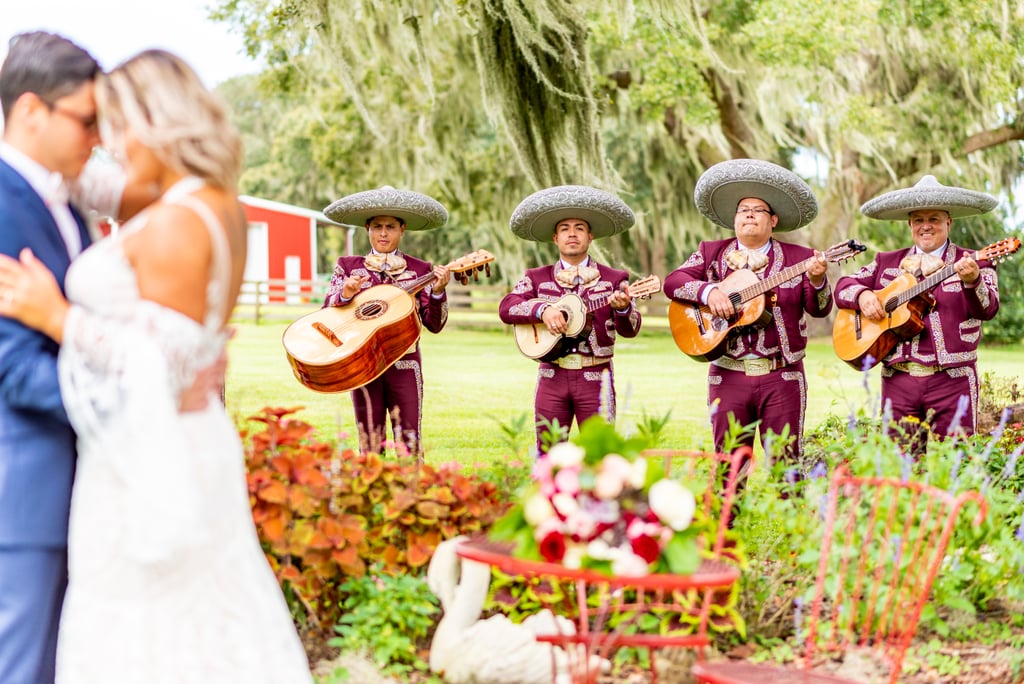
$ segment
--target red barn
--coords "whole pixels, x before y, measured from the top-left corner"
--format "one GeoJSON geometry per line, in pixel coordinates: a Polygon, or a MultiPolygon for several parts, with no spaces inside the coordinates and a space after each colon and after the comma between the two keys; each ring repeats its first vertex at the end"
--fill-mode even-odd
{"type": "MultiPolygon", "coordinates": [[[[245,275],[245,281],[311,281],[320,279],[317,269],[317,225],[338,226],[320,212],[274,201],[241,195],[240,201],[243,205],[249,223],[248,234],[248,257],[245,275]]],[[[311,295],[311,287],[306,286],[276,284],[271,286],[269,296],[264,296],[264,301],[303,301],[311,295]]],[[[350,227],[347,243],[348,252],[351,253],[352,230],[350,227]]],[[[246,286],[247,297],[252,298],[250,286],[246,286]]]]}

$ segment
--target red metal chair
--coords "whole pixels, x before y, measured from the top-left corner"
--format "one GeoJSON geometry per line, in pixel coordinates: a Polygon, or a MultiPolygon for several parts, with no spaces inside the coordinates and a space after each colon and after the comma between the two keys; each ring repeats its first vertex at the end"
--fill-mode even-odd
{"type": "Polygon", "coordinates": [[[827,496],[822,502],[824,527],[816,583],[804,634],[804,655],[792,668],[733,661],[699,662],[692,669],[697,682],[704,684],[754,684],[759,682],[846,683],[851,681],[826,670],[837,663],[837,656],[857,647],[882,656],[890,666],[889,683],[898,682],[904,659],[935,578],[946,558],[946,551],[959,514],[967,501],[974,501],[980,510],[972,523],[979,525],[987,515],[987,502],[978,492],[966,492],[957,496],[925,484],[894,479],[853,477],[845,466],[839,466],[833,474],[827,496]]]}

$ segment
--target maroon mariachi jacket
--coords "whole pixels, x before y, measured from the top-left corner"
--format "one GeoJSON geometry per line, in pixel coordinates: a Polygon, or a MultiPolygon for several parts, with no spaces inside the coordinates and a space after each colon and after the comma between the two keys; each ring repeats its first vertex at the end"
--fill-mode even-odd
{"type": "MultiPolygon", "coordinates": [[[[431,272],[433,268],[430,263],[402,253],[406,261],[406,269],[394,278],[366,268],[364,255],[344,256],[338,259],[336,266],[325,297],[323,307],[343,305],[346,301],[341,298],[344,280],[350,275],[369,276],[369,281],[363,285],[363,290],[381,284],[398,284],[407,283],[431,272]]],[[[418,313],[425,328],[434,333],[441,332],[448,318],[447,293],[443,292],[440,297],[432,297],[431,288],[427,286],[415,295],[418,313]]]]}
{"type": "MultiPolygon", "coordinates": [[[[994,267],[985,261],[979,263],[980,275],[976,287],[966,287],[956,274],[946,279],[931,291],[936,303],[934,309],[924,319],[924,329],[916,336],[897,345],[883,361],[885,365],[910,361],[929,366],[953,367],[973,365],[977,358],[977,350],[982,334],[982,321],[991,320],[997,313],[999,306],[998,280],[994,267]]],[[[840,278],[836,286],[836,301],[841,308],[860,309],[857,300],[863,291],[882,289],[902,274],[900,263],[912,252],[913,247],[900,250],[878,253],[873,261],[853,274],[840,278]]],[[[952,265],[960,258],[973,252],[948,243],[943,258],[944,265],[952,265]]]]}
{"type": "MultiPolygon", "coordinates": [[[[833,306],[832,294],[827,279],[821,289],[815,289],[805,273],[779,285],[775,290],[775,304],[767,303],[765,309],[772,314],[772,320],[767,326],[736,328],[726,338],[726,356],[736,359],[752,356],[770,358],[781,356],[788,365],[804,358],[807,341],[807,326],[804,313],[816,318],[827,317],[833,306]]],[[[663,289],[670,298],[680,303],[700,303],[707,292],[732,272],[726,260],[728,254],[738,249],[736,238],[702,242],[697,251],[682,265],[665,278],[663,289]]],[[[763,279],[812,257],[814,251],[807,247],[781,242],[773,238],[768,253],[768,264],[758,276],[763,279]]]]}
{"type": "MultiPolygon", "coordinates": [[[[555,266],[550,265],[529,269],[509,294],[502,299],[499,308],[499,317],[506,324],[534,323],[539,320],[538,313],[545,302],[553,303],[567,293],[575,292],[589,305],[595,298],[607,296],[628,281],[628,272],[597,264],[592,258],[588,264],[597,268],[601,276],[588,287],[566,289],[555,280],[555,266]]],[[[597,308],[589,315],[591,324],[586,340],[581,342],[578,348],[581,353],[601,357],[613,357],[616,334],[629,338],[635,337],[640,329],[642,319],[639,311],[633,304],[625,312],[615,312],[608,304],[597,308]]]]}

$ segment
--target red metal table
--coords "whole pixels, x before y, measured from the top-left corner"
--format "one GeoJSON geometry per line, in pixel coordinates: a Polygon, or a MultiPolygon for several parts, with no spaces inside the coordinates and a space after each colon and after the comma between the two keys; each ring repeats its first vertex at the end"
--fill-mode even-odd
{"type": "Polygon", "coordinates": [[[653,653],[654,648],[675,647],[702,648],[710,643],[706,628],[714,592],[731,588],[740,576],[740,569],[729,561],[704,559],[695,573],[688,575],[651,574],[629,577],[607,575],[586,569],[570,569],[560,564],[514,558],[510,553],[510,546],[478,537],[460,544],[456,552],[462,558],[487,564],[512,577],[550,577],[574,582],[576,590],[575,605],[577,616],[575,632],[540,636],[538,640],[561,646],[566,652],[573,684],[590,684],[598,680],[600,658],[607,658],[612,650],[625,646],[646,648],[651,651],[650,665],[653,681],[657,682],[653,653]],[[630,612],[638,619],[653,609],[686,610],[673,599],[677,592],[701,592],[699,621],[696,631],[690,634],[651,634],[625,633],[623,623],[612,629],[608,627],[608,616],[614,613],[630,612]],[[597,596],[597,608],[590,607],[588,599],[597,596]]]}

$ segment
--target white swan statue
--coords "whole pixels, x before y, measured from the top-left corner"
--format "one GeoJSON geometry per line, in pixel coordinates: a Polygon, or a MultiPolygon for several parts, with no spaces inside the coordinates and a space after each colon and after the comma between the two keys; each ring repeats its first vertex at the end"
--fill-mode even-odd
{"type": "Polygon", "coordinates": [[[535,640],[539,634],[575,634],[575,626],[569,619],[554,616],[548,609],[525,619],[522,624],[515,624],[503,615],[496,615],[483,620],[479,619],[489,588],[492,570],[486,564],[457,557],[455,547],[467,537],[458,536],[441,543],[434,552],[427,570],[428,586],[441,602],[444,614],[436,629],[431,645],[429,663],[431,671],[441,675],[448,684],[552,684],[567,684],[571,681],[566,653],[561,649],[535,640]],[[557,661],[553,678],[552,652],[557,661]]]}

